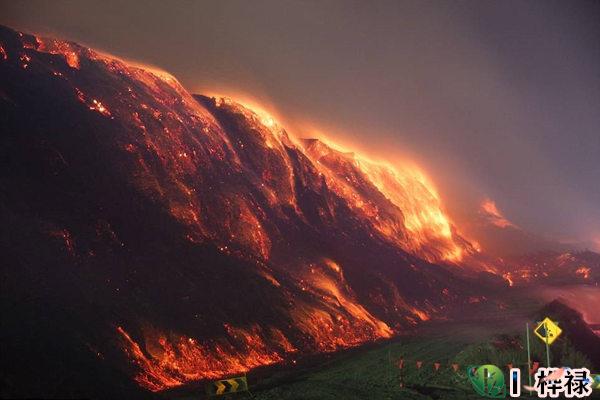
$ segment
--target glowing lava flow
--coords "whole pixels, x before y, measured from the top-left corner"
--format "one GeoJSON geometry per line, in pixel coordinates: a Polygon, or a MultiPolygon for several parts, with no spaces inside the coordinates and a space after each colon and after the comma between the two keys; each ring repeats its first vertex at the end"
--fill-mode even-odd
{"type": "Polygon", "coordinates": [[[53,40],[49,43],[44,42],[40,40],[40,45],[38,49],[39,51],[46,52],[53,54],[62,54],[64,57],[66,62],[70,67],[75,69],[79,69],[80,67],[79,57],[76,51],[68,42],[62,41],[53,40]]]}
{"type": "MultiPolygon", "coordinates": [[[[296,352],[297,348],[291,343],[281,330],[274,328],[261,328],[257,324],[245,329],[224,323],[226,336],[202,343],[195,339],[182,335],[162,333],[150,328],[143,329],[143,347],[122,327],[116,327],[121,337],[121,345],[130,360],[137,368],[135,379],[141,386],[153,391],[159,391],[191,381],[218,378],[231,374],[245,372],[253,368],[283,361],[287,354],[296,352]]],[[[326,259],[320,264],[309,266],[304,279],[299,280],[304,289],[323,302],[319,305],[295,299],[291,314],[295,328],[304,333],[310,347],[318,351],[327,352],[358,345],[367,341],[391,337],[393,332],[384,322],[376,318],[357,302],[350,288],[345,281],[341,267],[332,260],[326,259]]],[[[414,308],[414,314],[423,321],[430,318],[424,313],[414,308]]]]}
{"type": "Polygon", "coordinates": [[[300,279],[303,291],[309,291],[322,301],[323,305],[320,310],[305,304],[298,307],[293,311],[294,319],[300,329],[315,339],[318,348],[322,351],[330,351],[340,347],[347,347],[379,338],[390,338],[393,333],[387,324],[375,317],[356,301],[355,296],[351,289],[347,284],[341,267],[331,259],[324,259],[322,263],[316,264],[311,264],[300,279]]]}
{"type": "Polygon", "coordinates": [[[225,324],[226,329],[230,338],[209,344],[201,344],[195,339],[180,335],[167,335],[150,330],[145,331],[145,343],[144,350],[121,326],[117,327],[117,331],[121,337],[123,349],[137,366],[138,370],[135,380],[142,386],[153,391],[157,391],[180,385],[188,381],[204,379],[218,378],[228,374],[245,372],[258,366],[271,364],[282,360],[282,354],[296,350],[278,329],[271,330],[271,336],[274,341],[279,342],[279,353],[266,344],[263,338],[264,333],[256,326],[246,330],[225,324]]]}
{"type": "Polygon", "coordinates": [[[45,39],[35,36],[34,35],[33,40],[24,40],[23,47],[27,49],[32,49],[40,52],[52,54],[62,55],[69,67],[76,69],[80,68],[79,54],[77,53],[82,49],[78,46],[66,41],[53,39],[45,39]]]}

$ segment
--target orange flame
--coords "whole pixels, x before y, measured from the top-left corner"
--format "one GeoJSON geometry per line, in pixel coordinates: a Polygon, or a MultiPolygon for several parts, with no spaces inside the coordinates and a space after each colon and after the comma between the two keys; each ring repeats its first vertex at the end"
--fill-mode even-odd
{"type": "Polygon", "coordinates": [[[509,272],[502,274],[503,277],[508,283],[510,287],[514,286],[514,281],[511,273],[509,272]]]}
{"type": "Polygon", "coordinates": [[[20,59],[22,63],[22,68],[24,69],[28,68],[29,64],[29,63],[31,60],[31,59],[28,55],[24,54],[22,55],[21,55],[20,59]]]}
{"type": "Polygon", "coordinates": [[[80,68],[80,64],[78,52],[79,51],[75,46],[70,43],[66,41],[52,39],[50,40],[43,40],[37,36],[36,38],[37,46],[36,50],[52,54],[57,54],[62,55],[65,59],[65,61],[71,68],[78,69],[80,68]]]}
{"type": "Polygon", "coordinates": [[[463,258],[464,249],[455,239],[450,219],[443,210],[441,200],[434,186],[419,168],[408,163],[400,167],[394,166],[387,162],[372,160],[355,152],[336,150],[337,146],[329,142],[325,143],[321,139],[308,141],[305,149],[323,175],[327,178],[328,184],[371,222],[384,237],[408,251],[419,255],[431,261],[443,260],[457,262],[463,258]],[[383,214],[380,203],[375,203],[371,196],[364,195],[360,189],[363,182],[368,182],[393,205],[397,217],[391,217],[383,214]],[[350,164],[356,172],[347,169],[350,164]]]}
{"type": "Polygon", "coordinates": [[[489,222],[496,226],[501,228],[505,228],[510,227],[516,228],[518,227],[504,217],[493,200],[487,198],[483,200],[480,206],[480,210],[485,216],[489,222]]]}
{"type": "Polygon", "coordinates": [[[90,110],[94,110],[105,116],[110,116],[111,114],[109,110],[99,101],[95,99],[92,99],[92,105],[89,106],[90,110]]]}
{"type": "Polygon", "coordinates": [[[310,270],[310,273],[306,275],[304,280],[310,287],[312,291],[321,294],[324,301],[328,302],[335,307],[339,307],[349,314],[357,323],[359,322],[364,324],[372,330],[375,337],[386,338],[392,336],[392,330],[382,321],[373,316],[361,305],[355,300],[350,288],[346,283],[340,266],[332,260],[326,260],[324,264],[329,268],[336,272],[335,278],[315,264],[310,270]]]}
{"type": "Polygon", "coordinates": [[[584,280],[585,279],[589,279],[591,271],[591,268],[585,266],[581,266],[575,271],[576,273],[577,274],[582,276],[584,280]]]}
{"type": "MultiPolygon", "coordinates": [[[[278,352],[271,350],[263,338],[264,334],[261,329],[255,326],[248,330],[225,325],[230,339],[218,342],[201,344],[196,339],[181,335],[166,335],[147,329],[145,333],[145,350],[121,327],[116,328],[122,339],[122,346],[132,363],[136,365],[138,370],[135,380],[142,386],[152,391],[159,391],[171,387],[178,386],[188,381],[219,378],[228,374],[245,372],[258,366],[271,364],[282,361],[282,357],[278,352]],[[235,343],[237,347],[231,344],[235,343]]],[[[271,333],[273,341],[279,345],[281,353],[296,351],[280,330],[272,329],[271,333]]]]}

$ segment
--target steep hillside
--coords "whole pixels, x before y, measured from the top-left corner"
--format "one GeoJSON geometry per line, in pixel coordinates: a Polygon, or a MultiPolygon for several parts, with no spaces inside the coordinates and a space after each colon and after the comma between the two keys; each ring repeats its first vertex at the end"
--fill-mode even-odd
{"type": "Polygon", "coordinates": [[[70,42],[32,36],[0,27],[0,173],[2,229],[2,360],[8,393],[29,396],[52,390],[59,395],[103,397],[106,386],[138,393],[125,377],[130,376],[143,388],[156,391],[192,380],[216,377],[290,359],[304,352],[330,351],[390,336],[421,321],[443,315],[446,308],[478,293],[450,272],[474,249],[456,233],[431,185],[417,171],[398,169],[339,153],[321,142],[293,140],[275,121],[230,100],[191,96],[174,78],[163,72],[137,67],[70,42]],[[80,365],[94,365],[96,380],[92,386],[77,372],[80,365]],[[25,376],[44,376],[34,385],[23,380],[25,376]]]}

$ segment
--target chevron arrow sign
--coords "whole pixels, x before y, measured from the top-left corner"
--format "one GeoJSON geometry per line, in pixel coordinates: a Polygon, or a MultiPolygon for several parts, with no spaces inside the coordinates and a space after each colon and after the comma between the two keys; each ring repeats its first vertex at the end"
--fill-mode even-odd
{"type": "Polygon", "coordinates": [[[210,382],[206,387],[207,394],[210,396],[216,396],[231,393],[241,392],[248,391],[248,386],[246,376],[242,377],[237,377],[210,382]]]}

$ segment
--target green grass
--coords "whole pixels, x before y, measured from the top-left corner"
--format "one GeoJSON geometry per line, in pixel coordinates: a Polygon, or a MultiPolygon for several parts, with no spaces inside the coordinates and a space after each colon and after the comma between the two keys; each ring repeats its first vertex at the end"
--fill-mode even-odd
{"type": "MultiPolygon", "coordinates": [[[[252,371],[247,375],[252,395],[242,393],[215,398],[215,400],[239,400],[252,397],[257,400],[341,400],[438,399],[481,399],[472,388],[466,376],[467,365],[494,364],[504,369],[509,362],[518,367],[526,365],[527,356],[523,339],[525,324],[531,317],[532,312],[540,307],[540,303],[529,301],[519,296],[514,296],[508,308],[500,312],[491,304],[483,304],[464,314],[469,317],[461,321],[442,321],[421,325],[417,332],[405,337],[399,337],[387,342],[358,348],[319,358],[295,367],[273,366],[263,371],[252,371]],[[516,345],[500,349],[490,343],[498,339],[498,335],[503,335],[504,340],[513,341],[516,345]],[[406,361],[402,372],[398,367],[398,360],[402,357],[406,361]],[[438,362],[442,365],[438,371],[434,371],[433,362],[438,362]],[[452,363],[458,363],[460,367],[457,373],[451,367],[452,363]],[[416,369],[416,360],[423,361],[422,369],[416,369]],[[401,387],[401,373],[405,385],[401,387]]],[[[532,335],[531,339],[533,359],[545,364],[545,345],[532,335]]],[[[582,355],[561,349],[562,357],[574,357],[573,361],[565,365],[583,365],[582,355]]],[[[178,399],[199,398],[175,396],[178,399]]]]}
{"type": "Polygon", "coordinates": [[[525,367],[527,360],[525,350],[511,349],[499,350],[488,342],[470,344],[446,338],[411,338],[385,344],[377,348],[340,357],[322,366],[295,376],[286,382],[277,382],[277,378],[253,392],[254,398],[262,400],[293,400],[339,399],[350,400],[357,399],[479,399],[471,387],[466,376],[466,365],[496,364],[503,369],[509,363],[525,367]],[[401,356],[405,359],[405,366],[402,371],[396,366],[401,356]],[[461,365],[456,373],[450,366],[455,362],[461,365]],[[440,370],[434,371],[433,362],[441,362],[440,370]],[[416,369],[416,360],[423,361],[423,367],[416,369]],[[405,387],[400,386],[402,372],[405,387]]]}
{"type": "Polygon", "coordinates": [[[440,339],[422,340],[412,338],[404,340],[396,341],[362,352],[340,357],[326,365],[295,377],[293,381],[262,390],[253,393],[256,399],[296,399],[300,400],[325,399],[426,399],[443,395],[443,398],[465,398],[473,393],[460,370],[458,374],[449,367],[452,360],[464,347],[464,343],[440,339]],[[402,356],[405,360],[405,366],[401,372],[396,363],[402,356]],[[443,365],[438,371],[434,371],[433,362],[439,362],[443,365]],[[421,369],[416,369],[416,360],[424,361],[421,369]],[[405,387],[400,386],[402,371],[405,387]]]}

